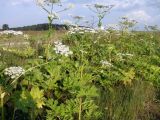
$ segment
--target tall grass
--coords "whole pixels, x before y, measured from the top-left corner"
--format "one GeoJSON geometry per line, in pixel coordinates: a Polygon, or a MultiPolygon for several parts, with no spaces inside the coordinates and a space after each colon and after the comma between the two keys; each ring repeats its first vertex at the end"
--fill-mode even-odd
{"type": "Polygon", "coordinates": [[[131,86],[125,86],[120,84],[113,87],[105,90],[103,89],[101,89],[101,93],[100,97],[97,101],[103,114],[102,120],[143,120],[150,120],[151,118],[151,116],[147,107],[147,106],[151,100],[152,102],[154,98],[154,88],[150,83],[142,81],[137,81],[131,86]]]}

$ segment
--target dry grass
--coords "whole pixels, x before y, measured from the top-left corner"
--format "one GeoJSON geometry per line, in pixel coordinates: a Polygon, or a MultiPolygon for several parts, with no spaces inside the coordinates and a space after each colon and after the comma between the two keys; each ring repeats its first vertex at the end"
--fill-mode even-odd
{"type": "MultiPolygon", "coordinates": [[[[21,35],[17,36],[11,35],[0,35],[0,47],[18,47],[18,48],[23,45],[27,45],[26,46],[32,41],[36,41],[35,42],[41,43],[47,39],[48,31],[23,31],[25,35],[26,34],[29,35],[29,39],[28,40],[23,37],[25,36],[21,35]]],[[[49,39],[52,41],[53,41],[57,40],[62,39],[62,38],[66,32],[67,31],[54,31],[51,38],[49,39]]]]}

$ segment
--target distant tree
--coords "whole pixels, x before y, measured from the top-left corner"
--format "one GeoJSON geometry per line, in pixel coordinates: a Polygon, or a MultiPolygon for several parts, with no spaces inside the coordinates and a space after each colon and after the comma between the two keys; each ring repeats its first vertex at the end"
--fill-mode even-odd
{"type": "Polygon", "coordinates": [[[9,29],[9,25],[7,24],[3,24],[2,29],[4,30],[8,30],[9,29]]]}

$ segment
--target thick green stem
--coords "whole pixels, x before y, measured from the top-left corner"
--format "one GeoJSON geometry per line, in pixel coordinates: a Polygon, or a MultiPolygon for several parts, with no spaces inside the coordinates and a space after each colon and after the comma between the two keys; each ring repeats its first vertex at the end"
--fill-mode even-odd
{"type": "Polygon", "coordinates": [[[14,109],[13,113],[12,120],[14,120],[15,114],[16,109],[14,109]]]}
{"type": "Polygon", "coordinates": [[[36,119],[35,116],[35,110],[34,107],[31,111],[31,120],[35,120],[36,119]]]}
{"type": "Polygon", "coordinates": [[[52,27],[51,29],[52,23],[52,21],[50,17],[48,17],[49,22],[48,26],[49,24],[48,36],[46,49],[45,47],[46,60],[47,63],[49,56],[49,48],[50,42],[49,41],[51,40],[49,40],[51,36],[51,31],[52,27]]]}
{"type": "Polygon", "coordinates": [[[46,63],[48,61],[49,55],[49,49],[51,41],[50,42],[51,38],[52,30],[52,25],[53,19],[49,17],[48,18],[48,22],[49,20],[48,26],[49,24],[48,37],[47,44],[45,52],[46,54],[46,63]]]}
{"type": "Polygon", "coordinates": [[[101,28],[102,24],[101,20],[99,18],[98,27],[101,28]]]}
{"type": "MultiPolygon", "coordinates": [[[[79,116],[78,114],[78,120],[79,120],[83,119],[81,118],[82,114],[81,116],[82,112],[82,97],[80,97],[79,100],[79,114],[78,112],[79,116]]],[[[82,81],[83,73],[84,65],[83,64],[80,70],[80,77],[82,81]]],[[[82,50],[81,61],[82,63],[83,61],[83,52],[82,50]]]]}
{"type": "Polygon", "coordinates": [[[5,120],[4,115],[4,109],[3,102],[3,98],[1,96],[1,112],[2,120],[5,120]]]}
{"type": "Polygon", "coordinates": [[[81,120],[82,108],[82,98],[80,96],[79,101],[79,119],[77,120],[81,120]]]}

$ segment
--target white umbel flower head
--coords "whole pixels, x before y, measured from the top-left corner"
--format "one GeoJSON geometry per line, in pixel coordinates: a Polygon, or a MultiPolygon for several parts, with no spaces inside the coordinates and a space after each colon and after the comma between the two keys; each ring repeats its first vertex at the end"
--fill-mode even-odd
{"type": "Polygon", "coordinates": [[[113,65],[109,62],[106,60],[101,60],[100,62],[104,68],[105,66],[109,67],[112,67],[113,65]]]}
{"type": "Polygon", "coordinates": [[[49,4],[52,3],[50,4],[55,3],[59,3],[61,1],[59,0],[36,0],[37,5],[42,6],[47,5],[45,4],[49,4]]]}
{"type": "Polygon", "coordinates": [[[62,22],[66,25],[72,25],[73,24],[72,21],[68,20],[63,20],[62,22]]]}
{"type": "Polygon", "coordinates": [[[16,31],[10,30],[7,30],[0,32],[0,34],[4,35],[2,34],[10,35],[8,34],[17,35],[23,35],[23,32],[21,31],[16,31]]]}
{"type": "Polygon", "coordinates": [[[133,57],[135,55],[128,53],[119,53],[116,55],[123,56],[128,56],[133,57]]]}
{"type": "Polygon", "coordinates": [[[87,27],[77,27],[79,26],[70,28],[70,31],[69,29],[68,34],[73,34],[77,33],[81,34],[88,33],[96,33],[98,32],[94,29],[87,27]]]}
{"type": "Polygon", "coordinates": [[[45,4],[45,0],[36,0],[36,3],[41,6],[45,4]]]}
{"type": "Polygon", "coordinates": [[[70,3],[68,4],[68,8],[74,8],[76,6],[74,4],[70,3]]]}
{"type": "Polygon", "coordinates": [[[59,0],[45,0],[48,1],[50,3],[59,3],[61,1],[59,0]]]}
{"type": "Polygon", "coordinates": [[[25,70],[21,67],[8,67],[10,68],[6,68],[4,71],[4,75],[8,76],[12,79],[14,79],[24,74],[25,72],[25,70]]]}
{"type": "Polygon", "coordinates": [[[102,30],[105,30],[104,26],[102,26],[101,25],[100,30],[104,31],[102,30]]]}
{"type": "Polygon", "coordinates": [[[53,12],[47,16],[50,18],[53,19],[59,19],[59,17],[57,13],[56,12],[53,12]]]}
{"type": "Polygon", "coordinates": [[[27,40],[29,40],[29,35],[25,34],[22,36],[27,40]]]}
{"type": "Polygon", "coordinates": [[[54,41],[55,47],[54,49],[57,54],[60,54],[66,56],[66,57],[73,54],[73,53],[74,52],[70,51],[69,46],[63,45],[62,42],[56,41],[55,43],[54,41]]]}

